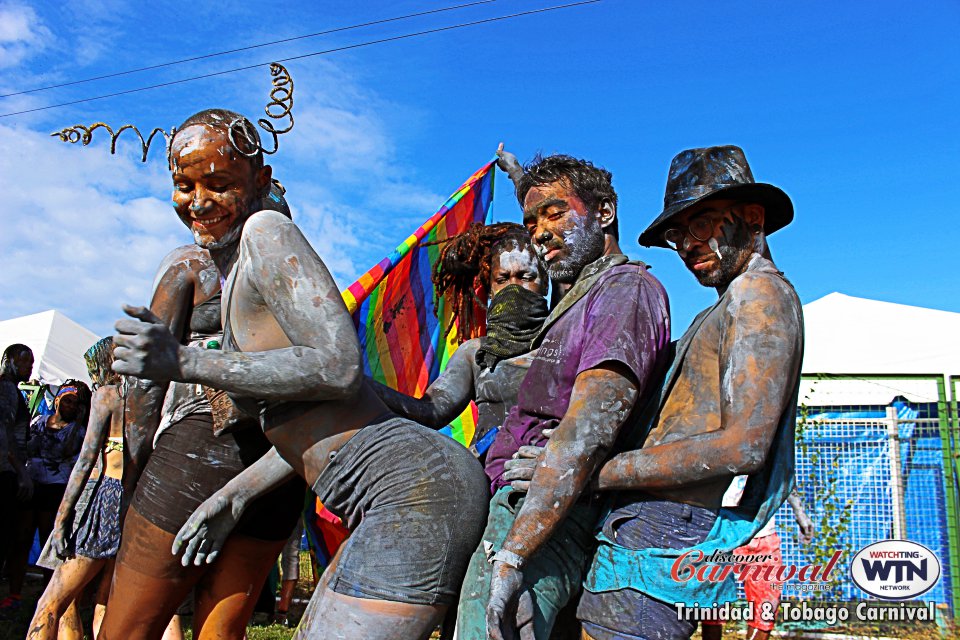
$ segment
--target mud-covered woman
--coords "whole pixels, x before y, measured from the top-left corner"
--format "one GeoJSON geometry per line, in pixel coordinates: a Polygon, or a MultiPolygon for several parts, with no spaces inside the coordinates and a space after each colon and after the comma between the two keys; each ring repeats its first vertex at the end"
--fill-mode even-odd
{"type": "MultiPolygon", "coordinates": [[[[251,505],[246,516],[227,540],[219,562],[201,566],[184,566],[170,551],[175,535],[196,507],[266,453],[271,446],[254,420],[217,434],[206,390],[200,385],[157,375],[149,380],[132,380],[127,405],[128,472],[123,477],[132,497],[124,522],[123,534],[101,639],[158,639],[177,608],[194,589],[193,637],[242,639],[260,588],[299,518],[305,485],[299,479],[283,484],[251,505]]],[[[187,177],[180,161],[202,143],[204,130],[237,121],[253,126],[234,112],[208,109],[191,117],[179,127],[169,159],[174,185],[173,201],[179,217],[192,232],[196,244],[177,248],[163,260],[157,276],[150,312],[178,345],[199,349],[217,349],[221,342],[221,278],[211,254],[236,245],[240,233],[229,234],[232,220],[224,220],[223,211],[258,210],[270,201],[275,209],[289,211],[269,182],[253,184],[252,175],[263,168],[263,154],[247,158],[230,144],[219,148],[199,172],[203,174],[199,186],[187,177]]]]}
{"type": "MultiPolygon", "coordinates": [[[[96,342],[84,355],[93,388],[90,416],[78,459],[69,477],[51,534],[37,564],[53,570],[53,575],[39,601],[28,631],[28,640],[75,638],[82,639],[84,635],[74,602],[87,584],[100,576],[93,621],[94,638],[98,635],[113,571],[113,562],[120,544],[120,514],[122,498],[123,442],[123,397],[121,376],[111,371],[113,343],[109,337],[96,342]],[[90,477],[99,461],[100,475],[96,478],[90,477]]],[[[178,629],[179,621],[174,619],[172,630],[178,629]]]]}
{"type": "Polygon", "coordinates": [[[392,414],[364,379],[358,336],[333,278],[294,222],[276,212],[255,210],[256,197],[270,182],[270,168],[231,151],[236,132],[228,122],[207,121],[179,129],[171,144],[177,214],[217,244],[208,248],[224,280],[224,350],[208,350],[184,346],[148,309],[127,307],[132,319],[117,322],[116,370],[149,379],[169,379],[226,390],[242,406],[259,408],[261,427],[276,448],[204,503],[186,526],[178,542],[186,542],[185,560],[222,562],[231,541],[218,548],[226,532],[249,513],[249,501],[295,474],[303,477],[326,506],[353,532],[327,569],[300,624],[299,638],[426,639],[457,597],[469,557],[483,530],[488,486],[480,464],[465,448],[441,433],[392,414]]]}

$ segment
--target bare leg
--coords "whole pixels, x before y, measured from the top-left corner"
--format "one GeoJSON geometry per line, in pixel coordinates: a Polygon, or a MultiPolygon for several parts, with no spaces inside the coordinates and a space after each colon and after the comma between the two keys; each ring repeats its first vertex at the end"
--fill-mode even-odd
{"type": "Polygon", "coordinates": [[[57,569],[39,601],[27,634],[28,640],[54,640],[57,636],[60,618],[75,599],[79,596],[83,589],[96,575],[104,565],[105,561],[78,556],[67,561],[57,569]]]}
{"type": "Polygon", "coordinates": [[[93,629],[93,638],[96,640],[99,636],[104,616],[105,616],[106,606],[98,603],[94,607],[94,611],[92,623],[93,629]]]}
{"type": "Polygon", "coordinates": [[[95,601],[93,620],[93,638],[96,639],[99,635],[109,596],[110,588],[115,565],[115,558],[110,558],[107,562],[101,575],[95,601]]]}
{"type": "Polygon", "coordinates": [[[84,636],[82,624],[77,605],[76,600],[72,600],[59,621],[59,628],[57,636],[57,640],[83,640],[84,636]]]}
{"type": "Polygon", "coordinates": [[[293,598],[293,594],[298,580],[290,580],[284,579],[282,582],[280,592],[280,598],[277,607],[276,618],[286,618],[293,598]]]}
{"type": "Polygon", "coordinates": [[[332,640],[423,640],[429,637],[443,618],[449,605],[419,605],[352,597],[334,592],[329,583],[336,570],[343,547],[341,547],[323,575],[294,636],[294,640],[310,640],[321,637],[332,640]]]}
{"type": "Polygon", "coordinates": [[[162,640],[184,640],[184,638],[180,616],[175,614],[171,619],[169,624],[164,632],[162,640]]]}
{"type": "Polygon", "coordinates": [[[197,585],[196,608],[194,615],[194,637],[198,640],[229,639],[241,640],[262,587],[286,540],[270,542],[243,536],[235,535],[228,539],[217,560],[197,585]]]}
{"type": "Polygon", "coordinates": [[[179,558],[169,553],[175,536],[150,523],[132,507],[127,512],[106,611],[98,640],[159,640],[179,606],[193,587],[207,571],[207,567],[181,567],[179,558]]]}

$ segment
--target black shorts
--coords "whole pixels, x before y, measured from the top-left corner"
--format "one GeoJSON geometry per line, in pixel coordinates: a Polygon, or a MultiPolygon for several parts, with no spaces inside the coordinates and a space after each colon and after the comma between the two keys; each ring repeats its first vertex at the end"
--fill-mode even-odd
{"type": "MultiPolygon", "coordinates": [[[[448,604],[456,602],[470,556],[478,544],[484,528],[489,500],[488,481],[479,463],[467,449],[449,437],[405,419],[390,415],[386,420],[364,427],[334,455],[312,488],[328,510],[339,516],[351,531],[329,586],[336,592],[356,597],[419,604],[448,604]]],[[[309,630],[311,624],[323,624],[307,616],[300,630],[309,630]]]]}
{"type": "MultiPolygon", "coordinates": [[[[260,430],[253,428],[214,436],[211,416],[207,414],[191,414],[167,428],[160,436],[138,483],[132,503],[133,508],[149,522],[169,533],[176,534],[199,505],[268,451],[272,446],[260,430]]],[[[298,476],[251,503],[245,511],[234,531],[238,534],[269,541],[288,540],[302,513],[306,485],[298,476]]]]}

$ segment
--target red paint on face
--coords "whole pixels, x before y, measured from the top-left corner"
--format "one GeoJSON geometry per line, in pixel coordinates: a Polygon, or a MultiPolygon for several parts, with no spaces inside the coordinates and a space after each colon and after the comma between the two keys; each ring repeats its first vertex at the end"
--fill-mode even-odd
{"type": "Polygon", "coordinates": [[[603,249],[603,231],[599,221],[599,212],[591,209],[578,197],[570,183],[565,178],[552,183],[535,186],[528,191],[524,201],[524,224],[531,234],[533,241],[546,265],[551,278],[557,282],[572,283],[582,268],[602,255],[603,249]]]}
{"type": "Polygon", "coordinates": [[[208,247],[225,238],[252,213],[252,205],[258,193],[257,178],[250,161],[235,151],[225,132],[203,125],[192,125],[178,132],[171,146],[171,167],[174,186],[173,205],[182,222],[191,229],[198,245],[208,247]]]}

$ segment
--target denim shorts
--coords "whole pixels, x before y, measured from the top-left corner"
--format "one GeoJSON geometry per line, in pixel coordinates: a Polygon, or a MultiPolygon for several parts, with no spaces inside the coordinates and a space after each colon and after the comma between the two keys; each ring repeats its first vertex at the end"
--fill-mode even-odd
{"type": "MultiPolygon", "coordinates": [[[[561,609],[579,593],[582,580],[595,548],[595,525],[601,514],[601,505],[587,500],[577,502],[544,545],[529,560],[523,567],[524,588],[533,594],[533,630],[536,638],[549,638],[561,609]]],[[[497,491],[490,503],[490,511],[482,543],[474,552],[466,575],[459,603],[457,623],[457,637],[461,640],[484,640],[488,637],[486,625],[486,609],[489,597],[493,566],[487,560],[486,546],[495,551],[501,548],[527,495],[508,486],[497,491]]]]}
{"type": "MultiPolygon", "coordinates": [[[[585,631],[596,640],[677,640],[689,638],[696,629],[696,622],[678,620],[677,610],[672,604],[659,601],[633,589],[595,593],[584,590],[577,613],[585,631]]],[[[657,548],[662,549],[679,549],[693,546],[703,541],[712,528],[717,515],[714,510],[656,498],[640,494],[634,496],[636,500],[625,504],[611,512],[602,525],[604,534],[619,545],[631,549],[657,548]]]]}
{"type": "MultiPolygon", "coordinates": [[[[340,518],[351,532],[329,585],[336,593],[355,597],[424,605],[455,604],[470,556],[483,532],[489,496],[488,481],[478,461],[466,448],[451,438],[406,419],[394,416],[363,428],[333,455],[312,488],[325,507],[340,518]]],[[[302,631],[310,627],[301,623],[302,631]]]]}

